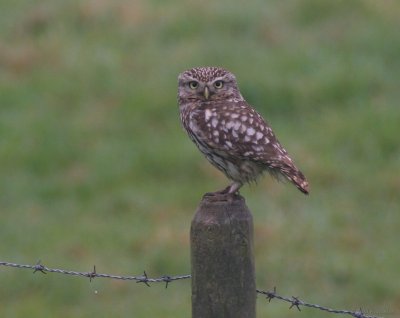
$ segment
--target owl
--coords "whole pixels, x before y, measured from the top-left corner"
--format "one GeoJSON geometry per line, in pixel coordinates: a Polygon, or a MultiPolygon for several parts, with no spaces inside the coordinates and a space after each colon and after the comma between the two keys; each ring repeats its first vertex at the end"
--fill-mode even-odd
{"type": "Polygon", "coordinates": [[[239,90],[235,76],[231,72],[219,67],[197,67],[182,72],[178,77],[178,101],[181,121],[190,138],[209,161],[213,165],[224,173],[232,182],[227,188],[212,193],[217,194],[236,194],[245,183],[255,182],[265,171],[278,179],[287,179],[305,194],[309,194],[309,185],[304,175],[296,166],[286,151],[279,142],[271,128],[259,113],[245,101],[239,90]]]}

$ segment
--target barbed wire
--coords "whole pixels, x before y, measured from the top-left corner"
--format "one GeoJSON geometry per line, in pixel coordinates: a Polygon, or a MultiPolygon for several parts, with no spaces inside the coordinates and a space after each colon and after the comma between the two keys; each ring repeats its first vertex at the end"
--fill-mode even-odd
{"type": "Polygon", "coordinates": [[[143,283],[150,287],[150,283],[158,283],[162,282],[166,284],[166,289],[169,283],[178,280],[187,279],[191,278],[191,275],[162,276],[157,278],[149,278],[145,270],[141,276],[128,276],[114,275],[101,273],[97,273],[95,264],[93,267],[93,270],[89,272],[81,272],[69,270],[50,268],[42,265],[40,260],[34,265],[28,265],[5,262],[0,261],[0,265],[10,267],[25,269],[29,269],[33,270],[33,273],[40,272],[44,274],[51,273],[55,273],[76,276],[88,277],[90,281],[95,278],[107,278],[119,280],[135,281],[138,283],[143,283]]]}
{"type": "Polygon", "coordinates": [[[267,291],[256,289],[257,293],[265,295],[269,303],[273,299],[278,299],[287,302],[291,304],[289,309],[296,307],[301,312],[300,306],[318,309],[324,311],[331,313],[338,314],[343,314],[350,315],[356,318],[378,318],[380,317],[366,315],[360,307],[360,311],[340,310],[334,309],[315,304],[307,303],[301,300],[297,297],[293,296],[291,298],[278,295],[276,291],[276,287],[274,287],[273,291],[267,291]]]}
{"type": "MultiPolygon", "coordinates": [[[[165,288],[167,288],[169,283],[179,280],[191,279],[191,275],[177,275],[173,276],[165,275],[154,278],[149,277],[145,270],[142,275],[136,276],[126,276],[98,273],[97,273],[95,264],[93,270],[88,272],[83,272],[68,270],[52,268],[43,265],[40,260],[34,265],[29,265],[0,261],[0,266],[11,267],[21,269],[29,269],[33,270],[33,273],[40,272],[44,274],[51,273],[55,273],[89,278],[90,281],[95,278],[105,278],[128,281],[136,281],[136,283],[143,283],[149,287],[150,287],[150,283],[165,283],[165,288]]],[[[380,318],[382,317],[366,315],[360,307],[360,311],[338,310],[315,304],[308,303],[298,298],[300,297],[285,297],[277,294],[276,286],[272,291],[268,291],[257,289],[256,293],[266,296],[269,303],[273,299],[277,299],[291,304],[290,305],[289,309],[296,308],[301,311],[300,306],[312,308],[331,313],[338,314],[349,315],[356,318],[380,318]]]]}

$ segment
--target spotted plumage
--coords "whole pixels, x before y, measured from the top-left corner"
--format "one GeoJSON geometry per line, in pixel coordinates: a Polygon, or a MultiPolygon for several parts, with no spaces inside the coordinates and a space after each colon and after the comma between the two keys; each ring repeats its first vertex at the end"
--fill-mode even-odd
{"type": "Polygon", "coordinates": [[[282,176],[291,181],[303,193],[308,194],[308,183],[302,173],[294,164],[292,160],[276,138],[272,130],[262,116],[245,101],[239,91],[235,76],[225,69],[216,67],[201,67],[188,70],[180,74],[178,78],[178,99],[181,121],[189,136],[209,161],[226,175],[234,183],[218,193],[236,193],[244,183],[256,181],[263,172],[267,171],[276,177],[282,176]]]}

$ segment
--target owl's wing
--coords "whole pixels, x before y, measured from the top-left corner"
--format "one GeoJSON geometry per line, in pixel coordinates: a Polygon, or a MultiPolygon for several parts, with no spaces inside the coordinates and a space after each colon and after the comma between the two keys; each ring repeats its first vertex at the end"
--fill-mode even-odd
{"type": "Polygon", "coordinates": [[[209,148],[213,152],[233,162],[240,160],[248,160],[262,165],[266,167],[270,173],[276,177],[282,175],[289,180],[294,183],[299,190],[307,194],[308,192],[308,182],[302,173],[294,164],[275,136],[272,130],[265,120],[250,106],[245,101],[231,102],[204,104],[197,108],[191,115],[192,129],[195,129],[196,141],[199,147],[209,148]]]}
{"type": "Polygon", "coordinates": [[[196,134],[201,142],[221,155],[225,157],[231,157],[249,160],[267,164],[267,161],[277,161],[286,160],[287,154],[286,150],[282,147],[269,126],[259,113],[258,113],[244,101],[233,102],[233,101],[213,103],[212,105],[204,104],[197,108],[192,114],[191,121],[195,123],[196,134]]]}

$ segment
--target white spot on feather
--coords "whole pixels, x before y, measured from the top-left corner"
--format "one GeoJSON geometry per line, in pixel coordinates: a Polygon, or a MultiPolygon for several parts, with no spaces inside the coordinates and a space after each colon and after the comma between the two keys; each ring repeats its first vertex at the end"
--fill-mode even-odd
{"type": "Polygon", "coordinates": [[[226,126],[229,130],[230,129],[234,127],[235,123],[234,121],[229,121],[226,126]]]}
{"type": "Polygon", "coordinates": [[[259,140],[263,138],[265,136],[260,132],[256,132],[256,139],[259,140]]]}
{"type": "Polygon", "coordinates": [[[246,132],[247,134],[247,135],[251,136],[255,134],[255,130],[251,127],[249,128],[248,128],[246,132]]]}
{"type": "Polygon", "coordinates": [[[218,125],[218,121],[217,118],[213,118],[211,122],[211,123],[214,128],[218,125]]]}
{"type": "Polygon", "coordinates": [[[206,122],[209,121],[210,117],[211,119],[212,113],[209,109],[206,109],[205,112],[205,120],[206,122]]]}
{"type": "Polygon", "coordinates": [[[253,148],[256,152],[260,153],[263,152],[263,148],[264,150],[263,146],[255,146],[254,144],[253,148]]]}

